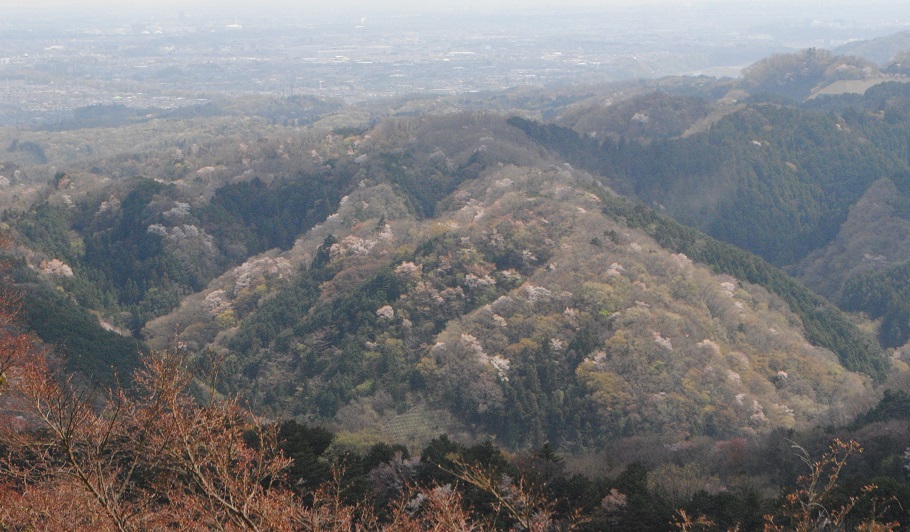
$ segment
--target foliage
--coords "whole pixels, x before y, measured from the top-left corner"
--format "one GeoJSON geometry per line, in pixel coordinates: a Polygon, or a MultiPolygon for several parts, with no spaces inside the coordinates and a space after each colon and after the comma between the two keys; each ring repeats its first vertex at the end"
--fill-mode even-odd
{"type": "Polygon", "coordinates": [[[44,342],[55,347],[65,358],[68,367],[93,382],[100,383],[112,382],[120,378],[126,378],[131,375],[137,366],[140,355],[144,348],[135,338],[125,337],[101,327],[98,319],[57,292],[40,285],[29,287],[25,292],[29,304],[22,308],[21,317],[23,324],[44,342]]]}
{"type": "MultiPolygon", "coordinates": [[[[283,485],[286,473],[300,477],[302,450],[307,461],[324,452],[329,434],[290,424],[264,424],[249,417],[236,400],[215,401],[211,396],[200,406],[185,393],[192,380],[179,353],[170,351],[149,356],[135,376],[136,385],[133,394],[111,389],[104,398],[81,389],[70,379],[54,373],[45,359],[33,351],[29,361],[5,359],[12,378],[4,387],[4,401],[15,401],[17,418],[4,408],[0,441],[6,453],[0,465],[0,522],[5,527],[63,528],[88,526],[102,530],[182,529],[200,527],[239,530],[326,530],[375,529],[381,525],[374,509],[364,501],[347,502],[343,492],[347,484],[337,471],[319,489],[292,484],[310,495],[306,505],[283,485]],[[283,457],[281,448],[298,450],[291,459],[283,457]]],[[[409,530],[431,526],[457,530],[490,529],[485,518],[465,509],[460,493],[449,485],[409,486],[388,505],[382,529],[409,530]]],[[[518,505],[529,499],[523,485],[494,484],[486,470],[466,469],[463,477],[508,506],[519,523],[526,514],[518,505]]],[[[533,514],[534,530],[552,527],[550,516],[533,514]]]]}
{"type": "MultiPolygon", "coordinates": [[[[769,504],[750,493],[690,493],[671,502],[684,505],[677,511],[667,498],[665,472],[681,468],[672,464],[652,471],[642,463],[629,464],[615,479],[596,479],[565,473],[563,458],[548,445],[509,457],[489,441],[468,446],[441,436],[429,443],[419,457],[409,458],[407,451],[380,443],[364,454],[330,455],[332,432],[292,422],[268,423],[251,416],[236,399],[217,398],[207,376],[190,374],[185,356],[173,349],[145,356],[131,391],[111,389],[103,393],[81,387],[70,377],[54,370],[53,361],[27,336],[14,329],[19,305],[9,292],[4,292],[1,373],[10,376],[0,389],[0,443],[5,453],[0,465],[0,523],[9,528],[64,528],[88,526],[100,530],[183,529],[197,527],[243,530],[433,530],[601,530],[664,529],[672,523],[684,530],[714,522],[734,527],[751,523],[755,512],[769,504]],[[188,392],[195,387],[205,392],[193,399],[188,392]],[[657,474],[663,487],[651,484],[657,474]]],[[[768,528],[818,523],[822,515],[835,527],[850,523],[879,524],[883,506],[864,506],[861,498],[836,490],[849,456],[859,445],[834,442],[828,455],[813,463],[803,451],[802,458],[813,469],[767,519],[768,528]]],[[[756,456],[756,468],[768,469],[768,461],[756,456]]]]}
{"type": "Polygon", "coordinates": [[[600,103],[575,105],[559,117],[559,124],[568,125],[574,130],[601,138],[620,137],[650,139],[675,137],[681,135],[695,122],[706,117],[709,111],[707,102],[703,99],[695,96],[675,95],[658,90],[618,101],[607,107],[603,107],[600,103]]]}
{"type": "Polygon", "coordinates": [[[8,288],[0,292],[0,397],[7,391],[8,375],[13,375],[15,370],[27,364],[30,358],[39,348],[39,341],[31,334],[19,330],[19,314],[21,307],[21,296],[8,288]]]}
{"type": "Polygon", "coordinates": [[[854,422],[854,426],[861,426],[873,423],[881,422],[898,419],[905,419],[910,418],[910,395],[906,392],[885,389],[882,398],[876,406],[857,418],[854,422]]]}
{"type": "Polygon", "coordinates": [[[204,229],[215,237],[219,248],[229,257],[236,261],[272,248],[288,249],[301,233],[322,221],[336,209],[342,195],[351,188],[350,180],[344,176],[324,175],[319,177],[299,176],[294,179],[286,179],[267,185],[260,179],[225,185],[217,190],[214,196],[201,212],[200,217],[204,229]],[[230,252],[231,248],[242,246],[243,252],[239,255],[230,252]]]}
{"type": "Polygon", "coordinates": [[[74,272],[75,276],[60,281],[83,305],[115,315],[122,310],[130,311],[129,328],[136,332],[150,319],[169,312],[178,306],[180,297],[199,290],[229,266],[270,248],[289,248],[300,234],[326,218],[337,206],[341,197],[351,186],[349,176],[340,174],[286,178],[267,185],[260,179],[223,186],[217,189],[211,200],[198,210],[176,188],[148,179],[138,179],[131,183],[121,200],[115,195],[105,201],[90,199],[72,208],[43,203],[13,219],[23,241],[50,258],[63,260],[74,272]]]}
{"type": "MultiPolygon", "coordinates": [[[[565,448],[597,447],[614,438],[648,431],[725,437],[824,420],[833,415],[847,415],[857,399],[845,397],[869,386],[861,376],[841,370],[829,352],[806,345],[799,323],[781,299],[731,277],[718,277],[679,253],[673,241],[663,248],[622,217],[609,198],[599,198],[562,171],[533,173],[506,167],[463,187],[441,204],[436,219],[414,223],[369,219],[346,224],[344,215],[329,223],[349,233],[322,241],[310,265],[248,312],[236,313],[239,325],[214,344],[232,359],[226,390],[247,395],[253,404],[276,414],[332,421],[354,434],[414,440],[397,429],[408,418],[408,435],[433,430],[482,432],[517,447],[550,442],[565,448]]],[[[733,265],[756,267],[799,294],[782,273],[744,253],[729,259],[733,265]]],[[[761,282],[761,276],[750,277],[727,266],[730,273],[761,282]]],[[[732,247],[717,247],[716,254],[733,253],[732,247]]],[[[693,230],[680,239],[704,237],[693,230]]],[[[683,230],[668,220],[668,232],[683,230]]],[[[693,254],[710,263],[710,255],[693,254]]]]}
{"type": "Polygon", "coordinates": [[[873,181],[906,167],[906,153],[863,142],[839,127],[835,117],[783,107],[764,105],[751,107],[725,117],[706,132],[680,138],[642,143],[636,141],[582,138],[575,131],[513,117],[509,122],[527,133],[533,139],[563,156],[572,164],[607,177],[619,191],[629,190],[643,200],[665,210],[683,223],[696,226],[719,239],[749,250],[777,265],[789,264],[832,239],[849,209],[873,181]]]}
{"type": "MultiPolygon", "coordinates": [[[[408,443],[410,448],[374,448],[367,457],[352,458],[340,481],[354,477],[347,500],[359,500],[372,483],[385,483],[384,502],[413,488],[405,481],[421,445],[439,431],[490,438],[515,450],[551,443],[558,449],[593,450],[622,437],[652,434],[655,447],[687,448],[689,438],[737,439],[851,416],[870,388],[869,379],[844,370],[821,345],[834,351],[846,367],[881,378],[887,365],[876,348],[841,313],[762,260],[639,206],[609,197],[588,176],[549,156],[503,119],[482,112],[431,118],[396,117],[369,128],[318,129],[250,140],[251,133],[200,145],[192,135],[163,147],[91,162],[98,168],[75,167],[46,188],[34,208],[6,218],[34,253],[24,251],[40,279],[57,283],[60,301],[76,300],[137,331],[150,317],[169,315],[144,332],[158,340],[179,330],[182,349],[215,353],[225,361],[217,394],[241,394],[258,413],[328,424],[344,432],[332,445],[326,435],[290,426],[285,451],[300,460],[296,479],[280,485],[308,502],[318,500],[316,486],[332,477],[327,454],[365,448],[382,439],[408,443]],[[59,258],[68,262],[74,277],[58,277],[40,264],[59,258]]],[[[741,106],[707,132],[675,138],[694,121],[709,120],[704,100],[652,94],[622,104],[623,121],[597,139],[554,126],[514,122],[570,155],[570,163],[607,175],[612,184],[785,263],[824,243],[872,174],[902,167],[900,109],[895,103],[884,115],[895,127],[878,130],[871,113],[844,118],[771,105],[741,106]],[[637,112],[644,109],[673,123],[645,126],[637,112]],[[721,191],[701,203],[703,185],[721,191]],[[641,139],[616,138],[625,129],[641,139]]],[[[692,476],[714,479],[714,471],[649,464],[645,468],[668,474],[663,485],[629,473],[628,485],[603,506],[596,522],[667,524],[675,502],[696,497],[692,476]]],[[[552,461],[538,458],[530,476],[550,478],[581,498],[586,483],[556,474],[552,461]]],[[[707,507],[725,500],[710,492],[699,500],[707,507]]],[[[597,507],[610,492],[601,490],[584,507],[597,507]]],[[[428,476],[423,487],[460,481],[428,476]]],[[[38,315],[67,314],[65,306],[38,315]]],[[[565,502],[553,510],[568,516],[565,502]]]]}
{"type": "Polygon", "coordinates": [[[283,515],[288,501],[268,488],[289,462],[275,452],[275,429],[259,425],[256,451],[243,443],[245,413],[234,400],[199,408],[185,393],[191,379],[176,352],[150,356],[134,377],[135,385],[132,394],[113,389],[104,398],[82,389],[70,378],[54,373],[49,361],[35,352],[27,364],[15,368],[8,399],[17,404],[18,418],[6,413],[1,438],[8,453],[0,469],[4,478],[2,519],[11,526],[62,527],[92,525],[106,529],[127,530],[195,525],[250,528],[287,528],[290,515],[283,515]]]}
{"type": "Polygon", "coordinates": [[[864,312],[873,319],[882,319],[878,330],[879,340],[884,347],[898,347],[904,345],[910,338],[910,275],[910,261],[879,271],[874,270],[856,275],[847,280],[843,289],[841,304],[847,310],[864,312]]]}
{"type": "Polygon", "coordinates": [[[836,56],[826,50],[811,48],[796,53],[775,55],[757,62],[743,70],[743,85],[749,90],[756,93],[769,92],[787,97],[796,101],[801,101],[810,95],[815,88],[838,79],[864,79],[878,74],[878,67],[872,62],[859,57],[847,56],[836,56]]]}
{"type": "Polygon", "coordinates": [[[826,454],[814,462],[805,450],[795,444],[796,449],[809,472],[799,477],[797,489],[785,495],[783,504],[779,509],[781,516],[767,515],[765,530],[777,531],[790,530],[804,531],[861,529],[866,530],[893,530],[900,524],[896,522],[879,522],[879,517],[873,508],[873,514],[860,517],[858,523],[852,512],[862,497],[868,497],[877,488],[873,485],[868,485],[862,488],[862,495],[852,496],[838,506],[832,506],[832,499],[843,469],[852,454],[862,452],[860,445],[854,441],[844,442],[836,438],[826,454]]]}
{"type": "Polygon", "coordinates": [[[868,374],[878,379],[883,378],[887,368],[881,351],[851,322],[840,313],[837,308],[813,293],[785,274],[754,255],[700,234],[697,230],[683,226],[650,209],[618,198],[610,198],[606,209],[609,214],[622,218],[630,226],[644,229],[662,245],[685,254],[691,258],[707,264],[715,271],[729,274],[764,287],[782,297],[800,318],[808,340],[836,353],[845,367],[868,374]]]}

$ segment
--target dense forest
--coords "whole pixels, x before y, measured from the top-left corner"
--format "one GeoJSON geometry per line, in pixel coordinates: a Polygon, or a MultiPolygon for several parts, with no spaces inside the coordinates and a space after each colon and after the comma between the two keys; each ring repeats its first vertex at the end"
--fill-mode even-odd
{"type": "Polygon", "coordinates": [[[853,95],[819,91],[839,81],[891,75],[861,60],[810,50],[762,60],[734,81],[701,77],[443,99],[418,98],[355,106],[317,99],[240,97],[172,114],[114,106],[83,109],[56,126],[0,131],[2,231],[6,236],[1,323],[8,354],[0,367],[0,409],[12,418],[0,432],[0,528],[52,528],[59,518],[102,529],[197,526],[212,528],[340,528],[616,529],[789,529],[828,519],[843,528],[910,522],[905,433],[910,389],[910,245],[900,236],[910,225],[910,85],[890,80],[853,95]],[[62,518],[47,512],[68,495],[62,518]]]}
{"type": "Polygon", "coordinates": [[[866,132],[844,133],[863,126],[828,115],[769,105],[755,105],[723,118],[706,133],[670,140],[658,140],[645,144],[621,138],[617,141],[584,138],[573,130],[553,125],[540,125],[515,117],[511,122],[533,138],[563,155],[574,165],[593,171],[616,183],[618,190],[630,189],[641,200],[658,207],[682,222],[702,229],[714,237],[753,252],[778,266],[789,264],[831,241],[850,208],[875,180],[906,170],[908,151],[906,144],[891,145],[902,134],[898,131],[885,131],[881,143],[860,141],[866,132]]]}
{"type": "Polygon", "coordinates": [[[217,189],[209,202],[197,209],[173,186],[142,177],[127,184],[113,209],[110,200],[94,197],[72,207],[43,204],[15,216],[14,222],[36,250],[64,261],[73,273],[65,285],[85,307],[114,314],[121,310],[132,314],[127,327],[138,332],[148,320],[174,310],[182,296],[201,290],[219,273],[250,256],[272,248],[289,248],[296,236],[331,214],[337,206],[341,194],[350,187],[350,178],[333,173],[329,175],[300,176],[266,184],[260,180],[227,184],[217,189]]]}
{"type": "MultiPolygon", "coordinates": [[[[907,515],[903,509],[910,501],[902,444],[886,436],[899,426],[906,429],[908,394],[886,394],[881,404],[850,426],[821,435],[779,431],[754,440],[736,439],[713,443],[696,439],[616,468],[618,456],[570,461],[549,444],[508,454],[489,441],[463,445],[441,434],[413,455],[407,446],[377,443],[362,449],[352,448],[329,430],[292,421],[264,422],[249,418],[235,400],[192,399],[192,389],[211,381],[204,373],[190,374],[184,357],[173,350],[146,356],[135,375],[133,392],[111,389],[100,407],[93,403],[103,396],[81,393],[73,381],[57,382],[51,361],[35,350],[26,333],[8,337],[0,369],[14,378],[0,382],[5,397],[15,397],[15,410],[4,408],[0,442],[5,452],[0,489],[0,523],[6,528],[82,528],[130,530],[202,526],[233,529],[314,530],[386,529],[573,530],[812,529],[829,523],[847,529],[894,530],[907,515]],[[765,491],[751,479],[771,478],[782,488],[779,493],[765,491]],[[850,436],[866,436],[873,443],[865,449],[850,436]]],[[[17,316],[6,293],[2,318],[11,325],[17,316]]]]}

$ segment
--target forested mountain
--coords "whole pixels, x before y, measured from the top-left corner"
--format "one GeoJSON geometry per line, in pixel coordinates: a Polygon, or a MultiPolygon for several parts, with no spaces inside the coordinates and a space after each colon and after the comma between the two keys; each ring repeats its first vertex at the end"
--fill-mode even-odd
{"type": "MultiPolygon", "coordinates": [[[[906,169],[906,146],[886,146],[867,139],[861,128],[869,125],[865,117],[856,117],[863,122],[857,125],[834,116],[762,103],[746,107],[720,119],[709,131],[679,138],[646,142],[591,138],[553,125],[541,126],[518,118],[511,122],[535,139],[561,153],[573,164],[604,176],[620,190],[627,190],[682,222],[699,227],[718,238],[754,252],[779,265],[790,264],[831,240],[850,208],[874,181],[906,169]]],[[[890,140],[900,138],[887,127],[880,127],[890,140]]]]}
{"type": "MultiPolygon", "coordinates": [[[[801,106],[761,103],[733,103],[729,96],[714,103],[707,117],[694,120],[684,135],[668,138],[635,138],[622,132],[606,137],[578,130],[516,118],[510,122],[575,165],[597,173],[614,188],[637,197],[682,222],[699,227],[715,237],[752,251],[800,277],[812,288],[855,311],[861,308],[874,316],[905,316],[894,308],[873,310],[841,298],[843,285],[851,285],[850,301],[859,301],[855,292],[864,283],[848,283],[853,276],[906,261],[905,223],[907,195],[906,186],[908,88],[904,83],[882,83],[859,95],[823,96],[801,106]]],[[[887,347],[900,346],[909,339],[902,326],[889,325],[887,347]]],[[[641,101],[638,116],[648,116],[647,101],[641,101]]],[[[629,114],[627,110],[616,108],[617,115],[629,114]]]]}
{"type": "Polygon", "coordinates": [[[872,270],[878,270],[895,265],[910,259],[910,249],[908,245],[908,232],[910,224],[905,205],[908,196],[894,183],[900,180],[900,175],[876,181],[850,209],[848,217],[835,238],[824,247],[811,253],[788,270],[816,291],[834,301],[838,301],[845,282],[855,275],[872,270]]]}
{"type": "MultiPolygon", "coordinates": [[[[257,409],[329,423],[358,438],[424,441],[439,431],[466,435],[488,434],[513,447],[553,441],[568,448],[596,447],[613,438],[646,432],[727,437],[850,417],[871,401],[871,380],[880,380],[889,368],[875,345],[840,314],[768,264],[617,197],[588,176],[552,158],[503,117],[481,112],[422,118],[388,118],[369,128],[296,132],[282,141],[227,141],[175,149],[153,165],[138,159],[150,177],[98,182],[91,170],[113,164],[101,158],[76,164],[47,184],[46,200],[6,217],[28,247],[23,260],[77,302],[162,348],[174,337],[190,352],[213,351],[225,359],[223,391],[239,392],[257,409]]],[[[643,150],[660,150],[667,163],[636,169],[640,176],[671,168],[676,153],[717,153],[717,168],[727,159],[712,143],[746,121],[733,114],[706,133],[661,140],[604,140],[628,169],[648,158],[643,150]]],[[[643,105],[689,113],[674,127],[677,134],[710,111],[693,96],[631,99],[621,112],[643,105]]],[[[808,131],[825,129],[797,112],[762,108],[771,121],[804,120],[808,131]]],[[[664,190],[662,180],[642,178],[641,193],[664,190]]],[[[753,128],[742,136],[769,132],[753,128]]]]}
{"type": "MultiPolygon", "coordinates": [[[[15,217],[15,224],[37,252],[65,263],[68,269],[62,276],[64,284],[82,305],[112,314],[129,313],[122,326],[138,331],[147,320],[177,307],[180,297],[201,290],[216,275],[249,256],[268,249],[291,247],[296,236],[330,214],[338,203],[341,194],[352,187],[351,178],[339,169],[338,173],[301,174],[266,185],[261,179],[227,184],[216,189],[210,201],[196,208],[191,204],[197,200],[181,192],[178,186],[145,178],[126,180],[104,195],[85,197],[72,206],[44,203],[15,217]]],[[[69,179],[61,173],[60,181],[69,179]]]]}
{"type": "MultiPolygon", "coordinates": [[[[129,397],[133,372],[149,352],[177,353],[186,368],[214,367],[218,378],[186,380],[187,393],[254,412],[272,419],[294,419],[334,431],[282,424],[300,483],[328,480],[328,461],[352,458],[359,495],[384,484],[369,471],[422,471],[423,480],[451,479],[452,460],[455,454],[522,475],[539,466],[602,527],[664,522],[674,505],[718,516],[724,500],[753,506],[722,522],[759,522],[775,487],[796,475],[789,439],[823,451],[821,428],[874,441],[865,468],[893,480],[903,475],[903,446],[893,434],[905,430],[910,336],[910,85],[896,82],[900,57],[883,73],[866,61],[812,50],[768,59],[747,69],[742,79],[679,78],[549,90],[532,89],[446,98],[417,97],[351,106],[315,99],[238,98],[173,115],[119,108],[88,108],[52,128],[0,130],[0,202],[8,244],[4,289],[19,293],[21,327],[66,360],[78,391],[122,382],[129,397]],[[580,470],[594,460],[611,483],[564,477],[555,448],[580,470]],[[841,81],[870,83],[862,94],[822,90],[841,81]],[[638,496],[617,518],[613,488],[638,496]],[[531,452],[508,461],[490,441],[507,450],[531,452]],[[762,477],[762,459],[783,464],[762,477]],[[406,458],[423,450],[422,462],[406,458]]],[[[903,502],[910,495],[889,484],[903,502]]]]}
{"type": "Polygon", "coordinates": [[[877,63],[861,57],[846,55],[836,55],[826,50],[811,48],[798,53],[775,55],[759,61],[743,70],[742,87],[753,94],[769,93],[787,98],[798,102],[818,94],[825,94],[825,87],[844,80],[853,84],[882,76],[877,63]]]}
{"type": "Polygon", "coordinates": [[[840,54],[847,54],[861,56],[880,65],[887,65],[903,52],[910,50],[910,32],[902,31],[889,35],[869,40],[855,41],[838,47],[835,51],[840,54]]]}
{"type": "Polygon", "coordinates": [[[175,329],[190,349],[212,348],[226,356],[230,387],[271,412],[331,421],[362,438],[425,438],[440,430],[465,434],[483,432],[515,446],[550,440],[568,446],[598,445],[608,438],[648,431],[729,435],[808,423],[817,416],[845,415],[863,404],[864,377],[847,372],[839,373],[852,384],[822,376],[838,364],[829,352],[800,343],[805,339],[833,350],[848,367],[879,379],[887,368],[874,345],[831,307],[823,304],[771,266],[723,244],[699,251],[709,239],[663,218],[647,221],[629,204],[596,186],[591,178],[568,167],[554,167],[499,116],[465,115],[438,119],[397,121],[362,133],[353,155],[364,170],[357,188],[340,201],[340,209],[285,252],[265,254],[227,272],[171,314],[149,323],[144,334],[159,347],[175,329]],[[709,267],[695,265],[682,252],[697,254],[709,267]],[[649,236],[649,226],[659,219],[663,229],[649,236]],[[848,406],[836,415],[821,404],[848,406]],[[853,398],[822,398],[848,390],[853,398]],[[823,373],[798,376],[814,367],[823,373]],[[764,352],[759,366],[751,357],[764,352]]]}
{"type": "Polygon", "coordinates": [[[124,126],[119,148],[106,126],[123,110],[94,109],[74,116],[79,130],[20,132],[10,145],[10,186],[21,194],[4,218],[22,246],[14,252],[38,286],[53,286],[68,301],[103,317],[103,324],[162,348],[174,337],[190,352],[214,351],[226,359],[224,390],[240,393],[256,408],[326,422],[366,438],[427,436],[439,431],[489,434],[515,446],[551,441],[583,447],[645,431],[723,436],[810,423],[837,410],[845,418],[871,398],[869,385],[891,371],[878,345],[834,307],[773,267],[785,266],[833,301],[882,321],[878,339],[888,348],[908,340],[900,288],[884,296],[879,285],[889,286],[905,258],[885,231],[864,237],[886,221],[899,228],[905,215],[910,89],[899,83],[883,83],[859,95],[821,96],[800,105],[749,94],[782,92],[774,80],[797,68],[808,83],[867,76],[840,67],[861,64],[818,50],[760,61],[739,81],[686,78],[568,90],[566,96],[522,93],[464,100],[465,108],[524,106],[524,119],[486,111],[459,111],[456,100],[399,100],[390,108],[339,109],[332,101],[231,101],[178,120],[193,133],[167,121],[162,138],[127,149],[125,137],[143,138],[162,118],[151,115],[124,126]],[[816,373],[831,364],[845,367],[851,386],[816,373]],[[238,113],[252,117],[242,126],[224,118],[238,113]],[[34,178],[60,162],[47,184],[34,178]],[[298,125],[274,117],[293,114],[298,125]],[[893,249],[884,263],[877,249],[893,249]]]}

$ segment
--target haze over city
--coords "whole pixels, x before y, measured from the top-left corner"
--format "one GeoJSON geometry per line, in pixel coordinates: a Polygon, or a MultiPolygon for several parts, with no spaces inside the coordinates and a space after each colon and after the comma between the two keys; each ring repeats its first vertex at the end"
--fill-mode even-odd
{"type": "Polygon", "coordinates": [[[0,101],[6,122],[56,119],[82,106],[114,103],[143,107],[177,107],[211,100],[216,94],[309,95],[351,101],[414,94],[451,95],[519,87],[594,83],[685,74],[737,77],[740,69],[765,56],[808,48],[834,49],[847,43],[891,34],[909,28],[910,8],[872,1],[861,6],[828,4],[823,10],[811,2],[613,1],[597,2],[582,0],[559,4],[543,1],[401,1],[379,4],[353,1],[265,2],[157,1],[121,6],[107,0],[70,1],[3,2],[0,12],[8,13],[0,22],[0,101]]]}
{"type": "Polygon", "coordinates": [[[396,0],[378,3],[361,0],[341,0],[332,2],[323,0],[310,0],[299,2],[287,0],[267,0],[256,2],[241,0],[170,0],[129,2],[128,6],[118,0],[9,0],[0,5],[0,13],[38,11],[52,9],[59,14],[70,14],[102,9],[111,14],[125,14],[140,11],[150,12],[177,9],[188,12],[214,10],[224,12],[228,10],[244,12],[315,12],[328,14],[343,11],[358,11],[376,13],[385,13],[416,10],[426,12],[438,11],[485,12],[504,10],[542,10],[555,11],[580,8],[599,10],[627,7],[646,9],[657,7],[665,12],[701,8],[708,8],[719,12],[742,9],[768,10],[770,14],[783,9],[792,16],[813,15],[820,18],[841,18],[857,16],[895,20],[906,19],[910,9],[906,5],[882,0],[861,3],[842,1],[820,3],[810,0],[787,1],[783,0],[766,0],[758,2],[743,0],[568,0],[560,2],[549,0],[495,0],[491,1],[471,0],[436,0],[429,2],[414,0],[396,0]]]}

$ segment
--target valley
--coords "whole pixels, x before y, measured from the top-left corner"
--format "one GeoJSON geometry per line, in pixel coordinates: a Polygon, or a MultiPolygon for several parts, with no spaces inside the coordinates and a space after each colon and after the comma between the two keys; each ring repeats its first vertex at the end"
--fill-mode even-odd
{"type": "MultiPolygon", "coordinates": [[[[581,58],[535,87],[475,78],[435,91],[433,75],[413,86],[348,86],[359,98],[318,87],[250,90],[247,67],[236,65],[244,83],[211,76],[184,101],[76,99],[50,113],[19,106],[0,130],[0,227],[6,237],[0,403],[9,425],[0,432],[0,447],[10,455],[0,472],[59,482],[34,496],[23,487],[0,490],[9,508],[46,504],[65,489],[95,497],[65,510],[88,524],[91,506],[101,500],[112,523],[139,515],[154,524],[173,507],[156,474],[180,487],[181,523],[298,530],[322,515],[324,527],[425,527],[443,514],[393,510],[413,497],[449,497],[428,487],[458,486],[456,499],[432,499],[482,529],[532,528],[532,518],[503,504],[508,491],[557,529],[684,529],[703,517],[704,529],[783,527],[815,519],[785,502],[818,495],[852,527],[909,520],[905,434],[910,425],[910,243],[910,89],[900,49],[883,61],[872,57],[907,43],[905,33],[843,47],[863,57],[815,47],[752,58],[737,77],[685,75],[695,63],[631,81],[578,74],[581,58]],[[209,487],[255,494],[256,512],[225,511],[209,487]],[[821,456],[815,479],[840,481],[838,491],[807,493],[804,467],[821,456]],[[125,489],[155,502],[99,497],[106,472],[125,489]],[[245,458],[224,458],[197,436],[234,445],[245,458]],[[331,481],[350,493],[326,503],[331,481]],[[172,450],[174,430],[184,430],[186,448],[172,450]],[[59,424],[68,414],[99,430],[59,424]],[[82,459],[104,472],[79,477],[82,459]],[[212,462],[188,463],[197,451],[212,462]]],[[[190,37],[186,19],[177,25],[71,40],[72,44],[190,37]]],[[[25,523],[23,515],[1,510],[0,529],[25,523]]],[[[55,71],[40,83],[71,83],[73,72],[55,71]]],[[[539,44],[528,41],[508,53],[524,57],[539,44]]],[[[18,83],[7,83],[6,102],[19,102],[18,83]]],[[[33,526],[55,528],[46,517],[30,517],[33,526]]],[[[97,71],[78,70],[88,86],[97,71]]],[[[0,78],[12,72],[11,63],[0,62],[0,78]]]]}

